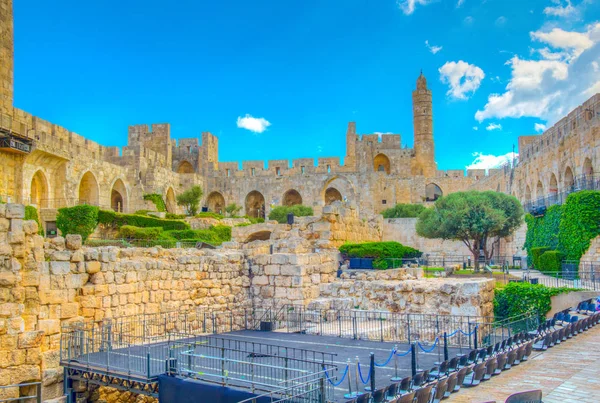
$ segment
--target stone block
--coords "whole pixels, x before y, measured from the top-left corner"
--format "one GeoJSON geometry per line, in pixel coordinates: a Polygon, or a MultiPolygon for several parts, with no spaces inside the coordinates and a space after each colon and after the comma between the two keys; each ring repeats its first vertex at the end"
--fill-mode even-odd
{"type": "Polygon", "coordinates": [[[280,273],[280,266],[276,265],[268,265],[264,267],[264,271],[265,275],[271,276],[274,275],[279,275],[280,273]]]}
{"type": "Polygon", "coordinates": [[[53,261],[70,261],[71,257],[71,253],[70,252],[65,250],[60,250],[62,251],[54,251],[51,253],[50,260],[53,261]]]}
{"type": "Polygon", "coordinates": [[[65,239],[66,243],[66,248],[72,250],[77,250],[81,248],[82,246],[82,239],[81,235],[77,234],[68,234],[65,239]]]}
{"type": "Polygon", "coordinates": [[[39,297],[40,295],[40,301],[43,305],[50,304],[61,304],[68,301],[67,300],[68,295],[67,290],[40,290],[39,297]]]}
{"type": "Polygon", "coordinates": [[[38,231],[38,223],[32,220],[27,220],[29,221],[24,221],[23,224],[22,228],[25,233],[25,234],[29,235],[36,234],[38,231]]]}
{"type": "Polygon", "coordinates": [[[50,272],[54,275],[65,275],[70,273],[70,263],[67,259],[67,261],[50,261],[50,272]]]}
{"type": "Polygon", "coordinates": [[[14,367],[10,368],[10,384],[17,384],[40,379],[40,370],[39,366],[33,365],[20,365],[22,366],[14,367]]]}
{"type": "Polygon", "coordinates": [[[296,265],[284,265],[286,266],[281,266],[281,275],[288,276],[302,276],[306,274],[306,270],[305,267],[296,265]]]}
{"type": "Polygon", "coordinates": [[[22,231],[10,231],[8,234],[8,240],[9,244],[16,244],[23,243],[25,239],[25,233],[22,231]]]}
{"type": "Polygon", "coordinates": [[[89,274],[93,274],[98,273],[101,269],[101,263],[97,261],[90,261],[86,263],[86,272],[89,274]]]}
{"type": "Polygon", "coordinates": [[[60,320],[56,319],[46,319],[42,320],[38,320],[38,328],[39,330],[44,332],[46,336],[47,335],[50,335],[60,333],[60,320]]]}
{"type": "Polygon", "coordinates": [[[14,273],[8,272],[0,272],[0,286],[5,287],[10,287],[16,285],[17,281],[17,277],[14,273]]]}
{"type": "Polygon", "coordinates": [[[268,277],[266,276],[255,276],[252,281],[253,285],[259,285],[257,286],[264,285],[268,285],[269,283],[268,277]]]}
{"type": "Polygon", "coordinates": [[[35,348],[40,346],[44,335],[44,331],[27,331],[29,332],[24,332],[18,335],[18,348],[22,349],[35,348]]]}
{"type": "Polygon", "coordinates": [[[5,216],[6,218],[10,218],[23,219],[25,216],[25,206],[21,204],[9,203],[5,205],[6,207],[5,216]]]}
{"type": "MultiPolygon", "coordinates": [[[[0,232],[8,232],[10,226],[10,222],[8,219],[4,218],[0,218],[0,232]]],[[[1,204],[0,206],[2,206],[1,204]]]]}

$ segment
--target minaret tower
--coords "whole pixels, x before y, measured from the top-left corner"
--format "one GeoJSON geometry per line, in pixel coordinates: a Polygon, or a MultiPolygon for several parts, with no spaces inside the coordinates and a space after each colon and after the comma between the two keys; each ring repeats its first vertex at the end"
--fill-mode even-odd
{"type": "Polygon", "coordinates": [[[13,15],[12,0],[0,0],[0,113],[12,115],[13,111],[13,68],[14,62],[13,57],[14,53],[13,30],[13,15]]]}
{"type": "Polygon", "coordinates": [[[426,177],[435,177],[437,169],[435,161],[433,133],[432,96],[431,92],[427,87],[427,82],[425,77],[422,72],[417,80],[417,88],[412,94],[413,106],[414,140],[415,158],[415,162],[413,166],[413,175],[422,175],[426,177]]]}

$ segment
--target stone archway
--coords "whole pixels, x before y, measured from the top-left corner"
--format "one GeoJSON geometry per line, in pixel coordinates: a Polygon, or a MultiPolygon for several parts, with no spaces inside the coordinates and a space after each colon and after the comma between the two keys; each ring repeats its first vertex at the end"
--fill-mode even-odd
{"type": "Polygon", "coordinates": [[[220,214],[224,214],[225,210],[225,200],[223,196],[220,192],[214,191],[207,196],[206,204],[208,211],[213,212],[220,214]]]}
{"type": "Polygon", "coordinates": [[[557,203],[558,191],[558,182],[555,174],[553,173],[552,172],[550,179],[548,192],[548,196],[550,200],[551,203],[553,204],[557,203]]]}
{"type": "Polygon", "coordinates": [[[431,183],[426,185],[425,191],[426,195],[425,196],[427,202],[432,202],[443,196],[443,193],[441,189],[438,185],[434,183],[431,183]]]}
{"type": "Polygon", "coordinates": [[[49,203],[48,190],[48,182],[46,176],[40,169],[33,175],[30,190],[30,203],[40,208],[44,208],[48,207],[49,203]]]}
{"type": "Polygon", "coordinates": [[[265,218],[265,199],[263,194],[255,190],[248,193],[245,199],[245,212],[249,217],[260,218],[265,218]]]}
{"type": "Polygon", "coordinates": [[[324,197],[325,201],[325,205],[329,205],[336,201],[342,201],[343,199],[342,195],[336,188],[330,187],[326,189],[324,197]]]}
{"type": "Polygon", "coordinates": [[[116,212],[126,212],[127,206],[127,191],[125,185],[121,179],[117,179],[114,183],[111,189],[111,208],[116,212]]]}
{"type": "Polygon", "coordinates": [[[574,191],[574,187],[575,187],[573,171],[572,171],[571,167],[567,166],[564,176],[563,181],[564,191],[568,192],[569,193],[574,191]]]}
{"type": "Polygon", "coordinates": [[[587,176],[591,176],[595,173],[594,172],[591,159],[590,158],[586,158],[584,162],[583,169],[583,175],[587,176]]]}
{"type": "Polygon", "coordinates": [[[169,187],[166,193],[165,202],[167,212],[172,213],[176,213],[176,210],[177,206],[175,194],[172,188],[170,187],[169,187]]]}
{"type": "Polygon", "coordinates": [[[390,174],[391,169],[390,160],[385,154],[381,153],[377,155],[376,155],[374,159],[374,170],[377,172],[385,172],[386,174],[390,174]]]}
{"type": "Polygon", "coordinates": [[[524,200],[526,203],[531,202],[532,198],[531,197],[531,190],[529,185],[526,185],[524,196],[524,200]]]}
{"type": "Polygon", "coordinates": [[[299,192],[294,189],[289,189],[291,190],[286,191],[284,195],[283,194],[282,205],[284,206],[302,205],[303,200],[299,192]]]}
{"type": "Polygon", "coordinates": [[[542,199],[544,196],[544,192],[543,185],[540,179],[538,182],[536,188],[536,199],[542,199]]]}
{"type": "Polygon", "coordinates": [[[182,174],[195,173],[195,170],[192,164],[189,162],[185,160],[178,165],[177,172],[178,173],[182,174]]]}
{"type": "Polygon", "coordinates": [[[98,183],[95,176],[88,170],[82,177],[80,181],[79,188],[79,204],[88,204],[96,206],[100,205],[99,204],[99,188],[98,183]]]}

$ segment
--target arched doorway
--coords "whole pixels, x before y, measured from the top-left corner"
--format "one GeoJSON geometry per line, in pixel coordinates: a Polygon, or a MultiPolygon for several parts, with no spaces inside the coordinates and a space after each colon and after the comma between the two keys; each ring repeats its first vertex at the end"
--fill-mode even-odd
{"type": "Polygon", "coordinates": [[[44,173],[40,169],[33,175],[30,190],[30,204],[36,205],[39,208],[44,208],[48,207],[49,198],[48,197],[48,184],[47,179],[44,173]]]}
{"type": "Polygon", "coordinates": [[[79,204],[88,204],[96,206],[100,205],[99,204],[99,188],[98,183],[94,175],[89,171],[82,176],[79,186],[79,204]]]}
{"type": "Polygon", "coordinates": [[[178,173],[182,174],[195,173],[195,170],[191,163],[187,161],[182,161],[179,165],[177,170],[177,174],[178,173]]]}
{"type": "Polygon", "coordinates": [[[425,194],[426,192],[426,201],[429,202],[435,201],[439,198],[443,196],[443,193],[441,189],[438,185],[434,183],[431,183],[426,185],[425,194]]]}
{"type": "Polygon", "coordinates": [[[283,196],[283,198],[282,205],[286,206],[301,205],[303,200],[299,192],[294,189],[289,189],[283,196]]]}
{"type": "Polygon", "coordinates": [[[246,214],[250,217],[259,218],[265,218],[265,199],[263,195],[259,192],[255,190],[251,192],[246,196],[245,203],[245,210],[246,214]]]}
{"type": "Polygon", "coordinates": [[[594,174],[593,168],[592,166],[592,162],[590,158],[586,158],[584,162],[583,169],[583,175],[588,176],[590,176],[594,174]]]}
{"type": "Polygon", "coordinates": [[[526,185],[524,197],[524,201],[527,203],[531,202],[531,190],[529,186],[530,185],[526,185]]]}
{"type": "Polygon", "coordinates": [[[536,198],[538,199],[542,199],[544,196],[543,184],[542,183],[539,179],[536,188],[536,198]]]}
{"type": "Polygon", "coordinates": [[[222,194],[216,191],[212,191],[207,198],[206,204],[208,211],[213,212],[220,214],[224,214],[225,200],[222,194]]]}
{"type": "Polygon", "coordinates": [[[176,213],[176,208],[177,206],[176,201],[175,194],[172,188],[171,187],[167,190],[166,194],[165,201],[167,212],[172,213],[176,213]]]}
{"type": "Polygon", "coordinates": [[[550,177],[549,188],[548,192],[550,203],[555,205],[558,201],[558,184],[556,176],[553,172],[550,177]]]}
{"type": "Polygon", "coordinates": [[[564,191],[568,193],[573,192],[574,190],[574,177],[572,169],[568,166],[565,171],[565,173],[563,181],[564,191]]]}
{"type": "Polygon", "coordinates": [[[116,212],[126,212],[126,207],[127,191],[125,185],[121,179],[117,179],[114,183],[111,190],[111,208],[116,212]]]}
{"type": "Polygon", "coordinates": [[[374,161],[374,170],[377,172],[385,172],[386,174],[390,174],[390,162],[388,157],[384,154],[379,154],[375,156],[374,161]]]}
{"type": "Polygon", "coordinates": [[[325,194],[325,205],[329,205],[336,201],[342,201],[343,199],[342,195],[341,194],[336,188],[330,187],[326,189],[325,194]]]}

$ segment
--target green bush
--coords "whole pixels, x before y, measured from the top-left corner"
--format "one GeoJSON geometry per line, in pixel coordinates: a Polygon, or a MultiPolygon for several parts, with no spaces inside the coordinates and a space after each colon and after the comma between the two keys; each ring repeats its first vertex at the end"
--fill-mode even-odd
{"type": "Polygon", "coordinates": [[[66,236],[68,234],[77,234],[81,235],[84,241],[93,233],[98,223],[99,215],[99,211],[98,207],[87,205],[82,205],[73,207],[59,208],[56,221],[57,228],[61,231],[62,236],[66,236]]]}
{"type": "Polygon", "coordinates": [[[540,256],[538,261],[539,265],[538,270],[545,272],[558,272],[562,271],[562,267],[561,263],[563,258],[561,253],[558,251],[546,251],[540,256]]]}
{"type": "Polygon", "coordinates": [[[541,255],[547,251],[551,250],[549,249],[551,248],[543,246],[541,247],[535,247],[531,248],[531,254],[533,266],[536,269],[540,270],[540,259],[541,255]]]}
{"type": "Polygon", "coordinates": [[[208,229],[190,230],[192,229],[184,230],[175,230],[165,231],[161,233],[160,238],[162,240],[185,241],[202,241],[214,245],[218,245],[231,240],[231,227],[227,226],[212,226],[208,229]]]}
{"type": "Polygon", "coordinates": [[[369,242],[365,243],[347,243],[339,247],[339,250],[346,258],[395,258],[399,259],[406,258],[420,257],[422,253],[416,249],[401,244],[397,242],[369,242]]]}
{"type": "Polygon", "coordinates": [[[564,287],[558,288],[551,288],[540,284],[520,283],[508,283],[506,286],[495,290],[494,304],[494,313],[496,320],[501,320],[533,311],[536,311],[541,318],[545,318],[546,313],[551,309],[551,297],[559,294],[576,290],[564,287]]]}
{"type": "Polygon", "coordinates": [[[265,222],[264,218],[260,217],[255,217],[245,216],[242,218],[245,218],[249,220],[252,224],[263,223],[265,222]]]}
{"type": "Polygon", "coordinates": [[[178,205],[183,206],[187,214],[191,216],[195,216],[198,210],[199,204],[203,194],[203,191],[201,187],[196,185],[191,187],[191,188],[176,196],[177,202],[178,205]]]}
{"type": "Polygon", "coordinates": [[[415,218],[419,216],[424,209],[425,211],[425,206],[421,204],[397,204],[393,207],[385,210],[381,212],[384,218],[415,218]]]}
{"type": "Polygon", "coordinates": [[[225,217],[222,215],[217,213],[211,212],[201,212],[195,215],[197,216],[194,217],[203,218],[213,218],[219,220],[223,219],[225,217]]]}
{"type": "Polygon", "coordinates": [[[144,215],[144,216],[148,214],[151,210],[136,210],[134,214],[140,215],[144,215]]]}
{"type": "Polygon", "coordinates": [[[580,191],[569,195],[563,208],[563,213],[559,228],[559,245],[558,250],[563,254],[565,259],[572,260],[579,260],[584,253],[588,250],[591,240],[600,234],[600,191],[580,191]]]}
{"type": "Polygon", "coordinates": [[[525,215],[525,220],[527,227],[526,239],[524,245],[528,255],[532,256],[531,249],[535,247],[547,247],[552,250],[557,249],[559,241],[559,226],[562,218],[563,206],[559,205],[555,205],[550,207],[549,207],[544,215],[540,217],[534,217],[530,214],[525,215]]]}
{"type": "Polygon", "coordinates": [[[182,214],[166,213],[165,216],[166,219],[172,219],[181,220],[186,218],[186,216],[182,214]]]}
{"type": "Polygon", "coordinates": [[[161,227],[147,227],[143,228],[127,225],[120,227],[119,232],[119,237],[129,239],[150,240],[154,240],[159,239],[160,235],[163,230],[161,227]]]}
{"type": "Polygon", "coordinates": [[[150,194],[147,194],[143,195],[143,199],[149,201],[151,201],[155,206],[158,212],[165,212],[166,210],[166,206],[164,201],[161,195],[159,194],[154,193],[150,194]]]}
{"type": "Polygon", "coordinates": [[[24,219],[27,220],[34,220],[38,225],[38,234],[44,236],[44,231],[41,222],[40,222],[38,213],[37,209],[33,206],[26,206],[25,209],[25,215],[24,219]]]}
{"type": "Polygon", "coordinates": [[[287,223],[287,215],[292,212],[296,217],[308,216],[312,216],[314,213],[312,208],[308,206],[298,205],[294,205],[292,206],[277,206],[272,209],[269,214],[269,220],[275,220],[279,223],[287,223]]]}
{"type": "Polygon", "coordinates": [[[156,217],[138,215],[134,214],[123,214],[108,210],[100,210],[98,213],[98,220],[99,224],[112,228],[117,229],[125,225],[128,225],[138,227],[160,227],[164,230],[182,230],[190,228],[189,224],[184,221],[178,220],[161,219],[156,217]]]}

